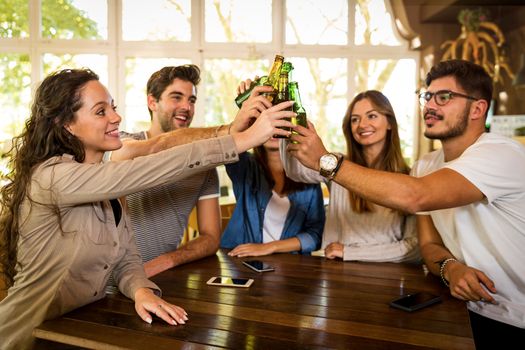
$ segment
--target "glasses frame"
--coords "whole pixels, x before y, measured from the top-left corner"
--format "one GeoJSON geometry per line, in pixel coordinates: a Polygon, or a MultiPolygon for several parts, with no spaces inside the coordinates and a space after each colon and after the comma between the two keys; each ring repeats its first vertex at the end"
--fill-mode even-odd
{"type": "Polygon", "coordinates": [[[425,106],[433,98],[435,103],[439,106],[444,106],[448,104],[454,97],[460,97],[468,99],[475,101],[479,100],[478,98],[453,91],[449,90],[440,90],[435,92],[431,92],[427,91],[418,93],[419,102],[421,106],[425,106]],[[436,95],[446,94],[451,95],[447,102],[443,103],[438,102],[436,95]]]}

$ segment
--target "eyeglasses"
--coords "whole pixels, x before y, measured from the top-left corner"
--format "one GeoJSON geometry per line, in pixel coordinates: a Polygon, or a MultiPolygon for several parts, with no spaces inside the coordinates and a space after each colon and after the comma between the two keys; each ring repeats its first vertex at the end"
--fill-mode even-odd
{"type": "Polygon", "coordinates": [[[478,100],[478,98],[455,92],[448,90],[441,90],[433,93],[428,91],[424,92],[418,94],[420,105],[425,106],[434,96],[434,100],[437,105],[442,106],[446,105],[452,98],[456,97],[460,97],[472,100],[478,100]]]}

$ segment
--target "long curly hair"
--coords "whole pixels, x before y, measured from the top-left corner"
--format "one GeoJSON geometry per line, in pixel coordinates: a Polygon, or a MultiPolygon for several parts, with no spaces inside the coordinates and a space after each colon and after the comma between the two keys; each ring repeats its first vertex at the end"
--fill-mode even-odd
{"type": "MultiPolygon", "coordinates": [[[[347,152],[346,156],[350,161],[363,166],[380,170],[408,174],[410,170],[403,157],[400,145],[400,141],[397,122],[394,111],[389,101],[385,95],[376,90],[367,90],[356,95],[350,104],[343,120],[342,126],[347,145],[347,152]],[[385,142],[379,158],[374,164],[367,164],[364,153],[363,146],[356,141],[352,133],[351,124],[351,116],[356,103],[365,99],[369,100],[376,111],[386,116],[387,120],[391,127],[387,132],[385,142]]],[[[350,199],[352,210],[358,213],[373,211],[373,207],[370,202],[358,196],[354,193],[350,191],[350,199]]]]}
{"type": "MultiPolygon", "coordinates": [[[[81,95],[82,89],[87,82],[99,79],[97,74],[88,69],[66,69],[54,73],[45,78],[38,88],[33,101],[30,118],[26,121],[24,131],[18,136],[13,139],[13,145],[9,153],[10,160],[9,164],[10,172],[7,176],[9,183],[0,190],[1,197],[0,226],[0,271],[4,278],[5,287],[12,285],[16,273],[17,259],[17,245],[20,234],[21,220],[19,215],[21,206],[26,197],[31,204],[35,202],[29,197],[29,189],[33,171],[37,165],[54,156],[59,156],[65,153],[72,155],[77,162],[84,162],[85,154],[83,143],[63,127],[75,120],[75,114],[82,106],[81,95]]],[[[55,204],[52,208],[60,219],[58,208],[55,204]]]]}

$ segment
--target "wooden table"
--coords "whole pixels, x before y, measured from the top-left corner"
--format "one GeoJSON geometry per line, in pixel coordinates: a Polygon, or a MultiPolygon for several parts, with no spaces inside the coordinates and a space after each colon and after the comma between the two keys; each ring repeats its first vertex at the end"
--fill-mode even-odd
{"type": "Polygon", "coordinates": [[[113,295],[41,325],[33,332],[38,338],[90,348],[105,349],[151,349],[155,350],[184,348],[199,349],[221,348],[242,349],[322,349],[326,348],[349,349],[474,349],[467,311],[464,303],[451,297],[435,276],[427,275],[422,268],[403,264],[381,263],[359,263],[328,260],[323,258],[290,254],[277,254],[260,259],[275,266],[275,272],[255,273],[240,264],[243,259],[227,257],[226,251],[219,251],[217,255],[164,272],[152,279],[162,288],[164,297],[170,302],[185,308],[189,315],[189,320],[185,325],[169,326],[156,317],[151,325],[144,322],[136,315],[133,303],[121,295],[113,295]],[[389,302],[401,294],[414,291],[427,291],[442,295],[442,303],[411,313],[389,307],[389,302]],[[255,280],[251,288],[230,288],[205,285],[211,276],[249,277],[255,280]]]}

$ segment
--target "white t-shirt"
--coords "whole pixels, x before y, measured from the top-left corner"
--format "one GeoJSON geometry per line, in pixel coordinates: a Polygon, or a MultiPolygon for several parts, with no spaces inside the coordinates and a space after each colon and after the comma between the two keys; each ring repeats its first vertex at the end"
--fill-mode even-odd
{"type": "Polygon", "coordinates": [[[525,147],[506,137],[485,133],[459,157],[449,162],[444,162],[443,150],[439,150],[426,155],[414,165],[413,176],[421,177],[441,168],[449,168],[459,173],[478,188],[487,197],[482,201],[460,207],[428,212],[445,245],[456,258],[470,266],[482,271],[494,282],[497,293],[493,295],[498,304],[494,305],[482,302],[468,302],[469,309],[486,317],[519,327],[525,328],[525,147]]]}
{"type": "Polygon", "coordinates": [[[280,240],[285,223],[288,212],[290,208],[290,202],[287,196],[281,197],[274,191],[272,191],[272,196],[267,206],[264,214],[263,229],[263,243],[271,242],[273,241],[280,240]]]}

